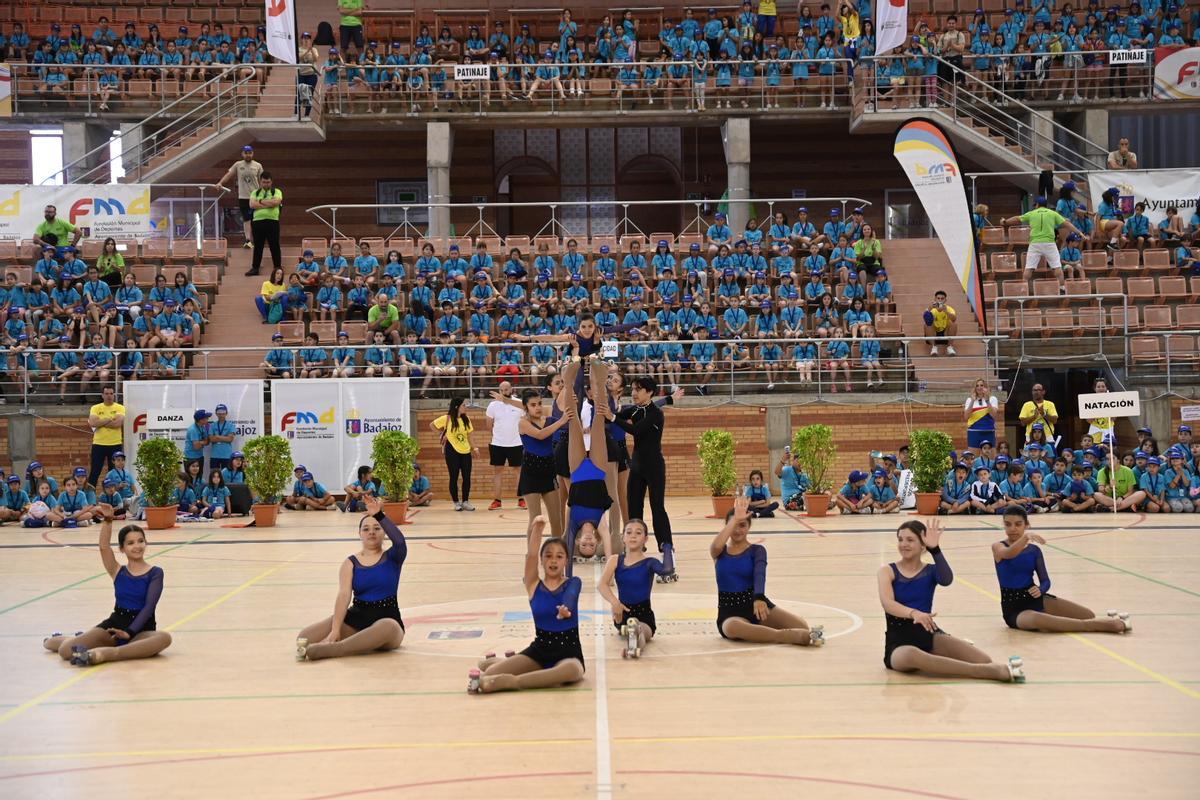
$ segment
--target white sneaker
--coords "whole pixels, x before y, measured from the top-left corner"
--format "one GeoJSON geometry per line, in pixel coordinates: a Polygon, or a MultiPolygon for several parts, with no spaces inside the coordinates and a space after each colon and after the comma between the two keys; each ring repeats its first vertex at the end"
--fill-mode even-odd
{"type": "Polygon", "coordinates": [[[940,355],[938,345],[932,345],[930,351],[930,356],[936,357],[940,355]]]}
{"type": "Polygon", "coordinates": [[[457,511],[462,511],[463,509],[463,504],[459,501],[455,501],[454,504],[454,510],[457,511]]]}
{"type": "Polygon", "coordinates": [[[946,349],[947,355],[952,356],[957,355],[956,351],[953,345],[948,345],[946,349]]]}
{"type": "Polygon", "coordinates": [[[772,392],[775,388],[775,384],[773,383],[767,383],[767,389],[772,392]]]}
{"type": "Polygon", "coordinates": [[[474,506],[468,502],[465,501],[461,503],[461,510],[466,511],[474,511],[476,510],[474,506]]]}

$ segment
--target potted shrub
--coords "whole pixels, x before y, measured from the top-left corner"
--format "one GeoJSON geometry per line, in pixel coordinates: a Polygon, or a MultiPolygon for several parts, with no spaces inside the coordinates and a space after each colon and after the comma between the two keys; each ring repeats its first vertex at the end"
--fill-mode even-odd
{"type": "Polygon", "coordinates": [[[951,465],[950,455],[953,445],[951,437],[942,431],[918,429],[911,432],[909,440],[909,462],[916,490],[916,513],[922,515],[937,515],[941,493],[946,473],[951,465]]]}
{"type": "Polygon", "coordinates": [[[182,453],[174,441],[166,438],[152,438],[139,445],[135,461],[136,474],[145,498],[145,519],[150,530],[172,529],[176,522],[177,506],[170,501],[175,485],[175,481],[181,469],[182,453]]]}
{"type": "Polygon", "coordinates": [[[252,494],[259,501],[250,507],[257,527],[275,526],[279,508],[279,502],[294,469],[290,446],[285,438],[274,435],[266,435],[253,438],[246,442],[242,449],[245,456],[246,483],[252,494]]]}
{"type": "Polygon", "coordinates": [[[384,430],[375,435],[372,447],[373,470],[381,483],[385,495],[384,512],[390,520],[397,524],[407,523],[408,495],[413,479],[415,462],[421,447],[415,438],[400,430],[384,430]]]}
{"type": "Polygon", "coordinates": [[[831,475],[837,451],[831,427],[821,424],[804,426],[793,434],[792,453],[799,458],[802,467],[810,482],[809,488],[805,495],[805,507],[807,515],[811,517],[825,517],[828,509],[832,489],[831,482],[831,475]]]}
{"type": "Polygon", "coordinates": [[[723,520],[733,505],[733,492],[737,479],[733,461],[735,443],[733,435],[728,430],[718,429],[710,429],[703,433],[698,442],[697,449],[702,471],[701,478],[704,485],[710,490],[715,518],[723,520]]]}

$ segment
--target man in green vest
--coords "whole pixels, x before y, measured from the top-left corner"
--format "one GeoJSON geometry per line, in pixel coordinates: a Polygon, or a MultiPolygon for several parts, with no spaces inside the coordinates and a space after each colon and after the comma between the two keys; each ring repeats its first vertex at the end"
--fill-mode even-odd
{"type": "Polygon", "coordinates": [[[270,248],[275,269],[282,268],[282,261],[280,245],[280,225],[279,220],[282,201],[282,191],[273,186],[273,180],[270,172],[264,170],[259,177],[259,188],[251,193],[250,204],[253,214],[251,225],[253,240],[253,257],[251,269],[245,275],[250,276],[259,274],[265,244],[270,248]]]}
{"type": "Polygon", "coordinates": [[[1066,294],[1065,281],[1060,254],[1056,241],[1056,231],[1061,226],[1065,226],[1069,232],[1079,232],[1077,228],[1056,211],[1047,207],[1047,199],[1040,195],[1035,198],[1035,208],[1021,215],[1003,219],[1001,224],[1006,228],[1011,225],[1024,224],[1030,226],[1030,243],[1026,254],[1025,269],[1026,281],[1044,258],[1049,267],[1057,272],[1060,294],[1066,294]]]}

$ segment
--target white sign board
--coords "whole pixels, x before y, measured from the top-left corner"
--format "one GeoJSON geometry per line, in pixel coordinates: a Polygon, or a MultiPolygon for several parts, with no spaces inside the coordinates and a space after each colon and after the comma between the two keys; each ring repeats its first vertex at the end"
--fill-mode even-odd
{"type": "Polygon", "coordinates": [[[1133,64],[1143,64],[1147,62],[1150,51],[1146,49],[1130,49],[1126,50],[1118,50],[1110,51],[1110,65],[1133,64]]]}
{"type": "Polygon", "coordinates": [[[1181,421],[1185,422],[1200,421],[1200,405],[1181,406],[1181,421]]]}
{"type": "Polygon", "coordinates": [[[410,419],[409,380],[405,378],[357,378],[353,379],[299,380],[272,380],[272,413],[271,432],[287,439],[291,447],[293,463],[304,466],[331,491],[337,491],[357,479],[357,467],[369,464],[375,434],[384,430],[400,430],[411,434],[410,419]]]}
{"type": "Polygon", "coordinates": [[[1080,418],[1089,419],[1116,417],[1127,417],[1140,415],[1140,395],[1135,391],[1082,394],[1078,396],[1080,418]]]}
{"type": "Polygon", "coordinates": [[[617,359],[619,356],[619,344],[617,340],[603,340],[601,346],[601,357],[605,359],[617,359]]]}
{"type": "Polygon", "coordinates": [[[456,64],[454,67],[454,79],[457,81],[478,81],[490,79],[490,67],[486,64],[456,64]]]}
{"type": "Polygon", "coordinates": [[[177,409],[152,409],[146,411],[145,427],[150,431],[186,430],[191,424],[193,420],[192,415],[195,409],[189,408],[181,408],[177,409]]]}

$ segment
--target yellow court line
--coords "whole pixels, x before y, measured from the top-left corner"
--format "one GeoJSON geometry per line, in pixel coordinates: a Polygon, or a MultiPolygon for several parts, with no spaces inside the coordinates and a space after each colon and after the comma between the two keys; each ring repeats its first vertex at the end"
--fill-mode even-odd
{"type": "MultiPolygon", "coordinates": [[[[1064,635],[1112,658],[1118,662],[1139,672],[1193,699],[1200,699],[1200,691],[1196,691],[1169,677],[1153,670],[1128,657],[1124,656],[1077,633],[1066,633],[1064,635]]],[[[959,582],[996,602],[1000,602],[1000,597],[964,578],[957,578],[959,582]]]]}
{"type": "MultiPolygon", "coordinates": [[[[108,666],[111,662],[86,669],[46,691],[0,715],[0,726],[29,710],[41,704],[108,666]]],[[[284,568],[294,558],[264,571],[205,606],[162,630],[168,631],[174,630],[198,617],[230,599],[244,590],[284,568]]]]}
{"type": "MultiPolygon", "coordinates": [[[[357,743],[234,747],[188,748],[61,753],[0,754],[0,762],[94,759],[242,755],[302,754],[341,751],[382,751],[577,745],[591,746],[592,738],[575,739],[446,741],[424,742],[357,743]]],[[[1200,731],[1039,731],[909,732],[780,734],[710,736],[614,737],[613,742],[620,744],[729,742],[745,742],[841,740],[896,740],[1013,739],[1200,739],[1200,731]]]]}

